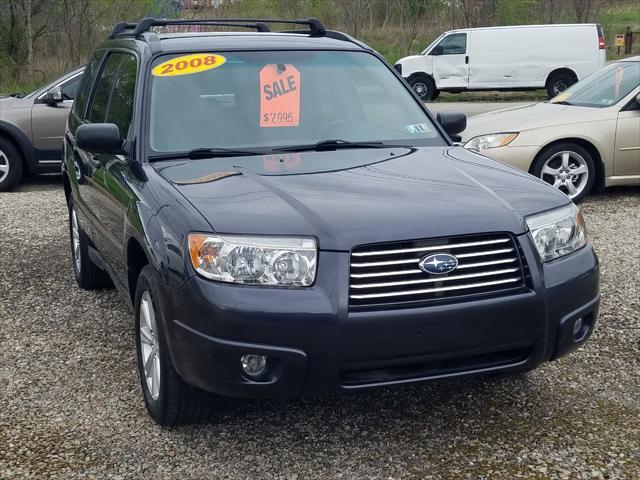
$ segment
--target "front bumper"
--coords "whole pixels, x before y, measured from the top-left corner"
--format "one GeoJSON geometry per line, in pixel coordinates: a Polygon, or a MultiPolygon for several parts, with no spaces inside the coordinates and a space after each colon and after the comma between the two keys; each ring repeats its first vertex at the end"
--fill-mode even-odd
{"type": "Polygon", "coordinates": [[[306,289],[280,289],[221,284],[194,277],[177,291],[158,284],[166,337],[174,366],[186,382],[204,390],[231,396],[289,396],[359,390],[388,385],[425,381],[430,379],[479,373],[526,370],[563,355],[583,344],[593,331],[599,307],[599,273],[598,260],[590,244],[576,253],[544,265],[540,262],[528,234],[518,237],[529,271],[529,288],[517,293],[468,301],[431,304],[418,308],[355,311],[348,308],[349,252],[319,252],[318,277],[314,286],[306,289]],[[240,359],[243,354],[259,354],[271,357],[269,373],[258,382],[243,376],[240,359]],[[573,328],[578,317],[590,328],[576,339],[573,328]]]}

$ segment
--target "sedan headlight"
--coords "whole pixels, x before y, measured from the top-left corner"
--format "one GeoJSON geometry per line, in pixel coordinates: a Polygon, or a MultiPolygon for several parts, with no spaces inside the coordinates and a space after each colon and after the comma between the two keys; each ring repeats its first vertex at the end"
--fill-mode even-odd
{"type": "Polygon", "coordinates": [[[226,235],[222,236],[192,233],[188,237],[190,259],[195,270],[202,276],[212,280],[233,283],[276,286],[303,287],[312,285],[315,279],[316,270],[317,248],[315,238],[305,238],[226,235]]]}
{"type": "Polygon", "coordinates": [[[518,132],[512,132],[508,133],[499,133],[477,136],[473,138],[464,144],[464,148],[481,151],[485,149],[505,146],[509,144],[518,136],[518,132]]]}
{"type": "Polygon", "coordinates": [[[564,256],[585,246],[587,242],[587,234],[584,220],[579,210],[575,205],[571,205],[543,213],[526,217],[526,221],[542,261],[549,261],[564,256]]]}

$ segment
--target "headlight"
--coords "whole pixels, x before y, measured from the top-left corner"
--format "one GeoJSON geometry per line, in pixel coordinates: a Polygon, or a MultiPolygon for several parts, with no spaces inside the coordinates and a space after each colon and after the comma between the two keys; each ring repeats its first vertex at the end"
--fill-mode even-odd
{"type": "Polygon", "coordinates": [[[312,285],[315,279],[317,251],[316,242],[314,238],[301,238],[258,236],[214,235],[191,233],[188,238],[190,259],[195,270],[201,275],[209,279],[232,283],[278,286],[292,286],[303,287],[312,285]]]}
{"type": "Polygon", "coordinates": [[[509,133],[499,133],[477,136],[465,143],[464,147],[468,149],[476,150],[480,151],[485,149],[505,146],[512,142],[518,135],[517,131],[509,133]]]}
{"type": "Polygon", "coordinates": [[[529,228],[542,261],[549,261],[564,256],[585,246],[587,242],[587,235],[584,220],[579,210],[575,205],[571,205],[548,212],[527,217],[526,222],[529,228]]]}

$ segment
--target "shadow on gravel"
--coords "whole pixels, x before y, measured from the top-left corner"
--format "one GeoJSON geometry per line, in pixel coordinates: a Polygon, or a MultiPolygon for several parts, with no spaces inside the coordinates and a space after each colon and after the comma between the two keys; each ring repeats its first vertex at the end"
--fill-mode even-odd
{"type": "Polygon", "coordinates": [[[62,174],[31,175],[26,173],[21,182],[12,191],[6,192],[3,192],[9,194],[30,191],[50,191],[60,189],[62,188],[62,174]]]}

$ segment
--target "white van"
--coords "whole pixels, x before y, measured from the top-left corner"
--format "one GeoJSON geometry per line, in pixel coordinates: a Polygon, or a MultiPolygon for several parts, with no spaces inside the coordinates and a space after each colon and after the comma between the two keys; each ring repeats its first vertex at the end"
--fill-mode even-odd
{"type": "Polygon", "coordinates": [[[596,24],[511,26],[462,29],[445,32],[420,54],[403,58],[396,63],[396,67],[420,97],[426,100],[436,99],[440,91],[457,92],[468,90],[522,90],[546,88],[549,97],[553,97],[586,76],[605,65],[606,53],[602,27],[596,24]]]}

